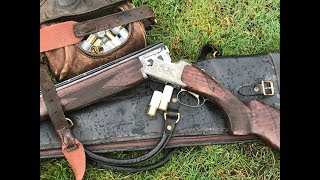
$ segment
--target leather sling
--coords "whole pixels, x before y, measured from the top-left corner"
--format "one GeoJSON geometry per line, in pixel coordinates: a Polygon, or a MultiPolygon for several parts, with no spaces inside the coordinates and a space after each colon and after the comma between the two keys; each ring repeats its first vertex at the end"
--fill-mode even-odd
{"type": "Polygon", "coordinates": [[[61,106],[59,98],[56,92],[55,87],[48,73],[48,69],[46,65],[40,62],[40,90],[41,90],[50,119],[56,131],[59,136],[62,146],[62,152],[68,161],[72,169],[77,180],[81,180],[84,174],[86,165],[84,149],[82,144],[72,135],[69,124],[65,116],[61,106]]]}
{"type": "Polygon", "coordinates": [[[162,137],[158,144],[151,150],[147,153],[139,157],[128,159],[119,159],[107,158],[96,154],[88,150],[85,150],[88,159],[93,162],[99,166],[103,168],[109,169],[120,172],[137,172],[151,170],[157,168],[161,166],[168,161],[175,151],[175,149],[169,149],[166,153],[163,158],[155,162],[149,164],[139,165],[149,160],[153,157],[160,153],[164,148],[172,135],[175,129],[176,124],[180,121],[180,114],[179,110],[180,104],[176,101],[171,101],[168,106],[167,110],[164,117],[165,117],[163,129],[162,137]]]}

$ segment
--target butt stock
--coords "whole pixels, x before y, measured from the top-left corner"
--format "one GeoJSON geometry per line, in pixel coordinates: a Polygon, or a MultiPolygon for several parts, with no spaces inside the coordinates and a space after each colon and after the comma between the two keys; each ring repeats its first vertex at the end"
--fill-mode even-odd
{"type": "Polygon", "coordinates": [[[280,151],[280,111],[277,109],[267,105],[259,102],[255,100],[248,103],[244,103],[242,102],[230,92],[222,87],[216,80],[200,69],[194,66],[190,65],[186,65],[183,71],[182,77],[182,81],[187,85],[186,88],[188,90],[196,93],[206,98],[219,105],[225,113],[227,117],[227,123],[231,134],[236,135],[243,135],[254,134],[258,136],[266,143],[273,148],[280,151]]]}
{"type": "Polygon", "coordinates": [[[218,82],[203,71],[196,67],[191,65],[186,65],[183,71],[182,77],[182,81],[187,85],[186,88],[188,91],[192,91],[208,99],[217,104],[222,108],[226,115],[228,120],[228,124],[229,128],[234,135],[246,135],[251,133],[250,120],[247,112],[246,107],[241,101],[230,92],[224,89],[218,82]]]}
{"type": "Polygon", "coordinates": [[[247,108],[250,115],[250,118],[251,132],[256,135],[260,138],[268,145],[276,150],[280,151],[280,110],[255,100],[254,100],[245,104],[247,108]]]}
{"type": "MultiPolygon", "coordinates": [[[[134,58],[130,60],[110,68],[91,76],[86,77],[62,87],[57,88],[57,92],[64,111],[66,112],[71,110],[75,110],[86,106],[94,103],[100,100],[135,86],[144,81],[143,75],[141,71],[142,65],[138,58],[134,58]]],[[[40,122],[48,118],[48,114],[42,96],[40,96],[40,122]]]]}

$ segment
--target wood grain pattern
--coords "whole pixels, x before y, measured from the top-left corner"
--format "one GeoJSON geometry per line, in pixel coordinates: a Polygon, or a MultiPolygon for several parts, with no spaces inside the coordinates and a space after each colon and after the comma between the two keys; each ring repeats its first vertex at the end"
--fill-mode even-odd
{"type": "MultiPolygon", "coordinates": [[[[64,88],[62,88],[57,91],[60,101],[65,112],[78,109],[96,102],[102,99],[138,85],[139,83],[143,82],[144,78],[141,71],[142,65],[138,59],[133,59],[107,70],[71,85],[64,88]]],[[[40,97],[40,121],[44,120],[48,118],[46,108],[42,97],[40,97]]]]}
{"type": "Polygon", "coordinates": [[[268,105],[255,100],[248,103],[246,103],[246,105],[250,112],[250,119],[251,129],[252,133],[258,136],[268,145],[276,150],[280,151],[280,110],[272,107],[268,105]]]}
{"type": "Polygon", "coordinates": [[[245,105],[236,97],[230,92],[222,87],[218,82],[203,71],[196,67],[191,65],[186,65],[183,71],[182,77],[182,81],[187,85],[186,89],[190,91],[194,92],[204,97],[209,99],[213,102],[218,104],[222,108],[226,115],[228,120],[228,126],[232,134],[237,135],[246,135],[251,133],[250,120],[245,105]]]}
{"type": "Polygon", "coordinates": [[[257,136],[261,139],[268,145],[276,150],[280,150],[280,110],[255,100],[245,103],[242,102],[230,92],[222,87],[216,80],[195,66],[187,65],[184,69],[182,77],[182,81],[187,85],[186,89],[190,91],[194,92],[218,104],[222,108],[225,113],[227,117],[228,128],[229,128],[231,134],[236,135],[246,135],[253,134],[257,136]]]}

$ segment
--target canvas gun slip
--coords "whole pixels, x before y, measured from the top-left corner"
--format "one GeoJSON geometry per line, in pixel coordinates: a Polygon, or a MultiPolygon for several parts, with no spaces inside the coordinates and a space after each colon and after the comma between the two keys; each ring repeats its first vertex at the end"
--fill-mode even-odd
{"type": "MultiPolygon", "coordinates": [[[[185,90],[197,94],[218,105],[226,115],[229,133],[235,135],[243,135],[254,134],[258,136],[274,149],[280,150],[280,110],[255,100],[244,103],[223,87],[212,77],[203,71],[184,60],[174,63],[171,62],[168,48],[163,43],[159,43],[131,54],[65,81],[56,85],[56,89],[62,106],[65,112],[76,110],[128,89],[137,86],[147,78],[170,85],[176,88],[185,90]]],[[[48,115],[44,102],[40,93],[40,121],[47,119],[48,115]]]]}

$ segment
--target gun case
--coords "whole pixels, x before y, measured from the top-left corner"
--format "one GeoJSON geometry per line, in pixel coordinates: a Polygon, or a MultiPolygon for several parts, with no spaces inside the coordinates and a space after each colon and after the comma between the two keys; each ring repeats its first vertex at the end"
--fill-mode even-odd
{"type": "MultiPolygon", "coordinates": [[[[159,83],[151,80],[148,80],[136,87],[99,102],[76,111],[66,113],[66,116],[73,120],[73,134],[82,142],[85,147],[93,152],[100,153],[115,151],[126,151],[152,149],[157,143],[161,137],[164,121],[162,116],[159,112],[154,118],[147,117],[145,113],[149,104],[153,91],[158,90],[163,91],[164,84],[159,83]]],[[[257,100],[280,110],[280,52],[269,53],[243,56],[224,56],[211,59],[201,59],[193,64],[202,69],[214,78],[243,102],[248,102],[252,100],[257,100]],[[274,87],[274,95],[264,95],[259,92],[252,91],[252,87],[262,82],[260,81],[272,82],[274,87]]],[[[228,134],[228,130],[225,116],[218,106],[211,102],[205,102],[201,107],[194,107],[180,106],[181,118],[175,129],[171,138],[165,148],[189,146],[195,146],[254,141],[259,139],[254,135],[238,136],[228,134]]],[[[40,122],[40,158],[62,157],[61,148],[61,143],[49,121],[40,122]]],[[[174,90],[172,98],[177,95],[178,91],[174,90]]]]}

